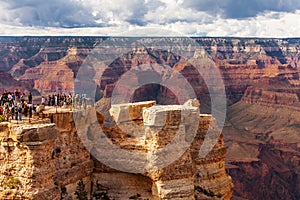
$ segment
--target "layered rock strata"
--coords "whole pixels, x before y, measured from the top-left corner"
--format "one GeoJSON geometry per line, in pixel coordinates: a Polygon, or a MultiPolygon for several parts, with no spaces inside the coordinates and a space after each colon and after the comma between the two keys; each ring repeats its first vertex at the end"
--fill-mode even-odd
{"type": "Polygon", "coordinates": [[[27,125],[1,123],[1,151],[0,158],[1,162],[0,193],[1,198],[10,199],[22,198],[27,199],[75,199],[74,194],[78,180],[84,180],[86,190],[92,199],[97,199],[101,196],[112,199],[230,199],[233,190],[232,179],[226,175],[224,161],[226,150],[224,146],[222,134],[217,140],[213,148],[207,156],[200,158],[199,153],[204,140],[209,139],[207,135],[208,129],[219,135],[219,131],[212,116],[199,114],[198,108],[199,104],[192,102],[186,105],[166,106],[156,106],[154,101],[149,102],[117,105],[113,105],[111,111],[114,120],[111,126],[107,127],[104,122],[105,118],[92,108],[84,111],[65,111],[56,113],[55,111],[46,111],[43,115],[45,119],[43,123],[27,125]],[[126,153],[117,155],[114,149],[104,149],[99,142],[99,129],[101,129],[112,145],[117,146],[126,153]],[[138,155],[137,159],[127,159],[126,152],[138,155]],[[85,124],[78,124],[76,119],[79,115],[81,121],[88,120],[85,124]],[[97,117],[95,123],[90,121],[93,117],[97,117]],[[88,130],[82,135],[81,129],[88,130]]]}
{"type": "MultiPolygon", "coordinates": [[[[74,197],[74,193],[76,189],[76,184],[79,180],[83,179],[89,189],[90,185],[90,177],[93,167],[93,163],[90,159],[90,154],[84,148],[79,138],[76,134],[75,128],[70,125],[71,114],[66,113],[63,128],[52,123],[48,120],[42,123],[34,124],[19,124],[1,123],[1,135],[0,139],[1,143],[0,150],[1,171],[0,180],[0,199],[62,199],[62,197],[74,197]],[[69,194],[65,194],[66,190],[69,194]]],[[[59,119],[64,121],[64,118],[59,119]]]]}
{"type": "Polygon", "coordinates": [[[268,91],[258,88],[248,88],[241,101],[229,107],[228,111],[227,124],[223,130],[225,134],[225,140],[228,152],[226,160],[228,173],[233,177],[235,188],[234,196],[247,199],[299,199],[300,177],[299,165],[300,161],[300,137],[299,133],[300,115],[299,104],[297,95],[292,93],[280,93],[272,91],[268,91]]]}

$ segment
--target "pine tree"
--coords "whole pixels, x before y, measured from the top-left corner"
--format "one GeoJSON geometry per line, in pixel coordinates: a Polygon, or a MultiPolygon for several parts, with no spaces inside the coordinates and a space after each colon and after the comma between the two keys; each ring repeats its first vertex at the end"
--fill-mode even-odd
{"type": "Polygon", "coordinates": [[[77,187],[75,193],[77,200],[88,200],[88,194],[85,190],[85,185],[82,180],[80,180],[77,185],[77,187]]]}

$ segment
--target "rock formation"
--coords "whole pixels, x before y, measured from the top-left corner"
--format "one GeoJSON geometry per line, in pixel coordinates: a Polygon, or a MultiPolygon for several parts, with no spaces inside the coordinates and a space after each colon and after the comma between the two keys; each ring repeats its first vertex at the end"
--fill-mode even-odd
{"type": "Polygon", "coordinates": [[[226,159],[228,173],[232,176],[235,187],[234,196],[249,199],[259,199],[263,198],[270,199],[299,199],[299,190],[300,184],[299,168],[300,156],[299,152],[300,142],[299,132],[300,114],[298,98],[296,94],[286,93],[280,93],[251,87],[247,89],[245,94],[241,101],[229,107],[227,116],[228,116],[227,122],[224,128],[225,140],[228,151],[228,155],[226,159]]]}
{"type": "MultiPolygon", "coordinates": [[[[210,58],[215,64],[223,79],[226,91],[228,108],[227,125],[225,129],[226,144],[229,148],[229,166],[235,166],[229,170],[237,186],[234,194],[246,198],[255,198],[260,199],[266,197],[273,198],[280,194],[292,199],[299,199],[298,180],[294,160],[299,157],[299,150],[282,151],[275,148],[269,148],[267,141],[276,138],[282,141],[282,137],[288,135],[294,138],[298,129],[299,123],[295,118],[299,110],[300,84],[299,72],[300,62],[300,40],[296,38],[277,39],[263,38],[192,38],[199,44],[199,48],[195,52],[191,52],[195,59],[206,57],[210,58]],[[284,170],[272,171],[277,166],[273,163],[284,163],[284,170]],[[262,159],[266,155],[270,160],[274,160],[272,165],[269,161],[267,166],[261,163],[269,159],[262,159]],[[253,185],[263,188],[262,184],[268,186],[259,193],[257,188],[251,189],[253,185]],[[255,161],[255,164],[238,162],[249,159],[255,161]],[[283,175],[278,179],[278,174],[290,171],[292,175],[283,175]],[[254,169],[260,172],[254,176],[254,169]],[[266,180],[260,179],[256,177],[266,177],[266,180]],[[265,141],[257,141],[257,137],[265,141]],[[247,138],[239,137],[246,134],[247,138]],[[268,176],[262,176],[267,171],[268,176]],[[291,161],[287,161],[285,155],[291,161]],[[237,162],[240,168],[236,168],[237,162]]],[[[73,89],[70,77],[75,77],[83,61],[94,47],[107,39],[99,37],[21,37],[13,38],[5,37],[0,39],[0,67],[1,71],[0,87],[9,88],[19,84],[27,87],[23,90],[31,90],[36,89],[40,92],[56,93],[58,89],[66,92],[73,89]],[[39,73],[43,71],[43,75],[31,76],[30,72],[39,73]],[[50,71],[55,68],[55,73],[50,71]]],[[[150,47],[134,48],[111,62],[98,83],[96,99],[100,99],[101,110],[105,110],[107,118],[111,96],[120,77],[131,69],[137,69],[144,64],[154,68],[161,64],[167,65],[181,73],[192,86],[196,94],[197,98],[201,100],[201,112],[210,113],[211,109],[208,89],[203,78],[196,71],[190,62],[174,52],[157,49],[150,47]]],[[[179,104],[177,99],[170,89],[158,84],[148,84],[137,89],[131,97],[130,102],[143,101],[155,99],[159,104],[179,104]]],[[[295,146],[292,139],[288,142],[276,142],[284,146],[295,146]]],[[[110,127],[116,124],[104,120],[105,127],[110,127]]],[[[156,74],[161,75],[166,72],[159,67],[156,74]]],[[[174,38],[171,40],[180,42],[181,38],[174,38]]],[[[127,38],[121,38],[120,41],[126,43],[127,38]]],[[[164,44],[162,39],[159,44],[164,44]]],[[[214,81],[214,76],[209,78],[214,81]]],[[[125,92],[120,90],[120,95],[125,92]]]]}
{"type": "Polygon", "coordinates": [[[289,108],[293,110],[298,110],[300,106],[300,103],[298,97],[296,93],[288,93],[280,92],[270,91],[260,88],[248,87],[245,92],[244,96],[242,97],[241,101],[244,102],[251,104],[255,104],[272,107],[288,109],[289,108]]]}
{"type": "Polygon", "coordinates": [[[21,84],[13,78],[10,74],[5,72],[1,70],[0,71],[0,92],[4,92],[2,91],[7,90],[9,91],[10,90],[14,91],[14,89],[21,87],[21,84]]]}
{"type": "Polygon", "coordinates": [[[87,115],[92,120],[95,112],[93,108],[83,111],[68,111],[61,112],[45,111],[43,115],[44,119],[32,124],[19,124],[1,123],[1,145],[0,158],[1,162],[0,191],[0,198],[11,199],[21,198],[32,199],[63,199],[74,198],[77,182],[84,180],[85,187],[92,199],[98,199],[103,196],[113,199],[230,199],[233,190],[232,179],[226,175],[224,158],[226,152],[222,135],[218,138],[217,142],[211,152],[203,158],[199,158],[199,151],[209,129],[215,133],[219,131],[212,116],[198,113],[199,102],[191,101],[185,105],[167,106],[156,106],[154,101],[129,104],[113,105],[111,109],[115,125],[109,128],[102,122],[106,119],[98,112],[96,121],[77,125],[76,119],[84,120],[87,115]],[[98,131],[100,127],[112,143],[125,151],[139,155],[142,159],[128,160],[125,155],[116,154],[113,149],[106,148],[103,154],[103,147],[96,142],[99,137],[98,131]],[[167,144],[172,144],[170,150],[165,153],[169,156],[162,160],[163,155],[160,150],[166,148],[167,144]],[[198,120],[194,130],[191,129],[196,117],[198,120]],[[114,169],[114,162],[119,164],[118,168],[123,170],[114,169]],[[129,163],[131,170],[125,170],[129,163]],[[142,161],[147,161],[144,169],[142,161]],[[170,163],[163,163],[170,158],[170,163]],[[88,130],[82,134],[81,129],[88,130]],[[98,155],[105,155],[99,159],[98,155]]]}
{"type": "Polygon", "coordinates": [[[48,120],[36,124],[18,125],[7,123],[1,123],[1,152],[0,156],[1,164],[1,186],[0,199],[60,199],[64,195],[64,190],[68,191],[72,194],[76,189],[76,182],[80,179],[84,180],[88,187],[90,186],[90,176],[93,169],[93,163],[90,159],[90,155],[84,148],[79,138],[68,120],[72,117],[71,113],[55,116],[66,122],[63,127],[59,127],[59,124],[55,125],[48,120]]]}
{"type": "MultiPolygon", "coordinates": [[[[193,38],[199,45],[200,51],[196,52],[195,57],[210,56],[222,74],[228,97],[229,103],[236,102],[241,99],[247,87],[257,85],[261,86],[286,89],[290,87],[294,88],[299,86],[299,40],[295,39],[257,39],[235,38],[193,38]]],[[[63,68],[61,73],[59,69],[61,65],[66,66],[71,69],[74,78],[79,68],[86,57],[97,44],[103,42],[107,38],[95,37],[21,37],[19,38],[3,38],[0,42],[1,47],[0,68],[6,72],[10,72],[15,79],[19,79],[27,82],[40,91],[47,91],[56,92],[53,83],[46,82],[34,84],[30,79],[30,72],[38,72],[45,66],[45,73],[51,74],[51,70],[54,66],[60,75],[67,69],[63,68]]],[[[151,49],[151,46],[147,48],[134,48],[111,63],[109,68],[104,74],[99,83],[99,87],[108,98],[111,94],[112,88],[120,76],[130,69],[145,64],[154,64],[167,65],[178,69],[192,84],[199,98],[203,98],[207,96],[205,85],[200,77],[196,77],[189,63],[183,64],[181,55],[166,51],[157,49],[151,49]],[[197,84],[193,84],[196,80],[197,84]]],[[[158,96],[167,96],[164,90],[153,86],[148,87],[143,90],[148,93],[150,91],[158,96]]],[[[64,81],[55,80],[51,77],[53,82],[57,82],[63,89],[72,90],[70,86],[64,86],[64,81]]],[[[136,101],[146,100],[141,98],[146,95],[140,94],[136,96],[136,101]]],[[[69,79],[70,73],[65,73],[65,80],[69,79]]],[[[181,38],[175,38],[172,40],[180,42],[181,38]]],[[[128,42],[126,38],[120,39],[120,41],[128,42]]],[[[43,77],[37,76],[35,80],[43,77]]],[[[163,98],[158,97],[158,102],[163,98]]],[[[205,106],[204,99],[202,105],[205,106]]],[[[165,42],[162,40],[161,45],[165,42]]]]}

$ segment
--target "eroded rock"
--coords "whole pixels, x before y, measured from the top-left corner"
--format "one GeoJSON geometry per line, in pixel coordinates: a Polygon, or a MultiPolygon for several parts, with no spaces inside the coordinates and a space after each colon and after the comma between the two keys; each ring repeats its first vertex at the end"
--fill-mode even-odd
{"type": "Polygon", "coordinates": [[[100,196],[111,199],[201,199],[230,199],[233,190],[232,179],[226,175],[224,160],[226,151],[221,134],[210,153],[204,158],[199,157],[200,148],[206,138],[207,130],[210,129],[217,134],[219,130],[212,116],[199,114],[199,105],[194,99],[185,105],[156,106],[154,101],[129,104],[114,105],[111,111],[113,118],[119,122],[112,127],[105,127],[102,120],[89,123],[82,118],[92,116],[93,108],[83,111],[76,111],[75,115],[80,117],[84,123],[77,127],[71,111],[52,112],[44,113],[44,117],[50,118],[51,123],[47,122],[31,125],[21,124],[12,126],[7,123],[1,124],[1,137],[6,138],[6,142],[1,142],[0,151],[0,197],[7,199],[19,198],[32,199],[75,199],[74,193],[80,180],[83,180],[87,193],[92,199],[96,199],[100,196]],[[87,140],[98,137],[96,130],[101,128],[113,145],[117,146],[125,151],[139,155],[136,159],[129,159],[123,154],[115,155],[114,149],[108,149],[90,140],[87,149],[84,145],[83,135],[77,135],[80,128],[87,130],[87,140]],[[114,163],[133,164],[132,172],[119,170],[123,167],[106,165],[107,161],[114,163]],[[93,157],[97,151],[105,153],[105,157],[99,158],[93,157]],[[145,171],[138,173],[141,165],[145,164],[145,171]],[[129,115],[120,114],[128,111],[129,115]],[[131,127],[133,122],[136,127],[131,127]]]}

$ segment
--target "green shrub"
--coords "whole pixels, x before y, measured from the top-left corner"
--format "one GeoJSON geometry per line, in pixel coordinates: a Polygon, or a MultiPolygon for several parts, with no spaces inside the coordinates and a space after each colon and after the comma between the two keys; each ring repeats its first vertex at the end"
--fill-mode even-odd
{"type": "Polygon", "coordinates": [[[10,188],[10,189],[14,189],[19,185],[21,184],[20,180],[17,178],[10,176],[9,176],[5,178],[4,181],[4,186],[10,188]]]}
{"type": "Polygon", "coordinates": [[[88,194],[85,189],[85,185],[82,180],[80,180],[77,185],[77,187],[75,193],[77,199],[80,200],[88,200],[88,194]]]}
{"type": "Polygon", "coordinates": [[[0,115],[0,123],[6,121],[6,117],[4,115],[0,115]]]}

